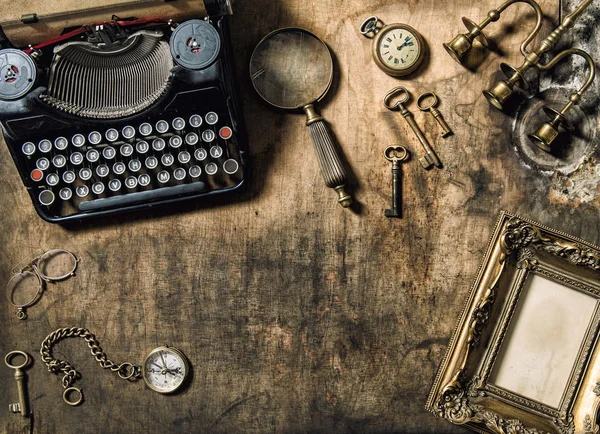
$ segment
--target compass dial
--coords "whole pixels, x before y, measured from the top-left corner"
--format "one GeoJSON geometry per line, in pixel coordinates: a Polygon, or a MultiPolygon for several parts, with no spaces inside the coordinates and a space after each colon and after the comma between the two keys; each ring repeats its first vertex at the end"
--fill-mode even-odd
{"type": "Polygon", "coordinates": [[[147,385],[152,389],[160,393],[171,393],[180,388],[189,372],[189,366],[184,354],[174,348],[166,347],[159,347],[152,351],[147,357],[144,363],[143,370],[144,379],[147,385]]]}
{"type": "Polygon", "coordinates": [[[382,63],[392,69],[400,71],[414,67],[417,62],[421,60],[421,54],[422,48],[419,40],[414,33],[408,30],[400,28],[396,28],[385,32],[379,40],[378,54],[382,63]]]}

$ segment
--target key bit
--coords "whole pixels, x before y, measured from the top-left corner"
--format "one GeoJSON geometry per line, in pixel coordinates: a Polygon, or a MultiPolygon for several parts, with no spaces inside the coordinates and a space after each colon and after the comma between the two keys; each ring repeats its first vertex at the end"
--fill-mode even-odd
{"type": "Polygon", "coordinates": [[[26,389],[26,373],[21,369],[25,367],[31,362],[31,358],[27,353],[20,351],[10,351],[5,357],[5,364],[10,368],[15,369],[14,377],[17,384],[19,403],[14,403],[9,405],[9,410],[15,413],[19,413],[24,417],[29,417],[29,410],[26,389]],[[12,358],[19,355],[24,357],[26,359],[19,365],[11,364],[12,358]]]}
{"type": "Polygon", "coordinates": [[[425,92],[419,96],[417,100],[417,104],[420,110],[426,112],[430,112],[442,130],[441,136],[445,138],[453,134],[452,130],[450,128],[444,119],[440,111],[436,108],[439,103],[439,100],[436,94],[432,92],[425,92]],[[430,104],[425,104],[425,101],[429,98],[433,98],[430,104]]]}
{"type": "Polygon", "coordinates": [[[399,111],[411,128],[425,151],[425,155],[419,159],[422,165],[425,169],[429,169],[433,165],[441,169],[442,164],[424,135],[416,123],[413,114],[403,105],[410,100],[410,94],[408,90],[402,86],[398,86],[387,93],[384,99],[384,104],[387,109],[394,111],[399,111]],[[390,104],[393,97],[399,98],[394,104],[390,104]]]}
{"type": "Polygon", "coordinates": [[[385,210],[384,215],[387,217],[401,218],[402,214],[401,205],[401,163],[407,160],[410,155],[407,149],[402,146],[393,145],[395,146],[390,146],[385,149],[384,154],[385,158],[392,163],[392,208],[385,210]]]}

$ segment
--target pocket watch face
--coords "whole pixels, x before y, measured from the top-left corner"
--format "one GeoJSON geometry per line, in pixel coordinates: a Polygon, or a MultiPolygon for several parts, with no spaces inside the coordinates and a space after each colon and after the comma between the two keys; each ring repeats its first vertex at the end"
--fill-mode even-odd
{"type": "Polygon", "coordinates": [[[400,71],[413,67],[420,60],[422,48],[419,40],[413,32],[403,28],[394,28],[384,32],[379,40],[379,45],[377,48],[377,52],[382,63],[389,68],[400,71]]]}
{"type": "Polygon", "coordinates": [[[165,347],[159,347],[152,351],[147,357],[143,366],[143,376],[146,383],[150,388],[160,393],[172,393],[181,387],[189,371],[189,367],[185,356],[179,351],[173,348],[165,347]]]}

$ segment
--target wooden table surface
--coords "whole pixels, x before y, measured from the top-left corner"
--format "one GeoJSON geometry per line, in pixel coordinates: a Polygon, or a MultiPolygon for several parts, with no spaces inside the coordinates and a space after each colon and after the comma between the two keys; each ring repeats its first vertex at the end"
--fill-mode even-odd
{"type": "MultiPolygon", "coordinates": [[[[465,432],[423,410],[426,398],[501,208],[517,213],[597,244],[600,240],[597,136],[597,85],[585,100],[579,140],[590,145],[580,154],[561,159],[533,154],[522,146],[520,128],[528,113],[505,114],[491,108],[480,92],[497,76],[500,61],[521,64],[517,46],[534,23],[526,5],[511,6],[487,32],[497,46],[495,52],[481,54],[479,67],[472,71],[455,63],[440,46],[464,30],[459,19],[464,15],[478,22],[497,2],[404,0],[236,1],[231,25],[249,138],[253,180],[243,193],[182,210],[163,210],[67,228],[43,222],[35,213],[5,146],[0,147],[1,244],[0,275],[7,282],[12,267],[39,247],[71,249],[81,259],[76,277],[49,286],[24,322],[18,320],[7,301],[0,307],[0,356],[14,349],[25,350],[36,359],[27,372],[32,418],[7,413],[7,405],[17,399],[12,370],[0,366],[0,432],[71,433],[231,432],[240,433],[278,432],[442,433],[465,432]],[[285,26],[303,26],[323,38],[336,56],[334,85],[321,107],[351,167],[352,189],[360,206],[353,211],[342,209],[323,183],[302,115],[285,113],[267,107],[251,89],[247,64],[253,47],[268,31],[285,26]],[[142,381],[127,382],[97,366],[81,338],[58,343],[54,354],[72,363],[82,375],[75,385],[83,388],[86,402],[77,408],[63,404],[60,377],[48,373],[38,354],[41,342],[54,329],[74,326],[93,331],[112,361],[141,363],[150,349],[167,343],[185,352],[193,367],[192,383],[180,394],[165,397],[149,390],[142,381]],[[430,46],[430,56],[421,72],[408,80],[389,77],[379,70],[370,57],[370,41],[360,36],[358,25],[372,14],[388,23],[405,22],[421,31],[430,46]],[[442,140],[435,121],[409,105],[445,166],[426,172],[416,160],[422,150],[400,116],[385,109],[381,101],[387,91],[401,83],[415,95],[434,90],[441,99],[440,109],[456,135],[442,140]],[[403,143],[415,157],[403,167],[403,219],[386,219],[382,212],[391,204],[390,165],[382,158],[385,146],[403,143]]],[[[560,108],[577,82],[566,63],[565,79],[533,83],[561,95],[553,106],[560,108]]],[[[557,19],[559,7],[556,0],[541,1],[547,23],[557,19]]],[[[592,45],[598,40],[597,30],[576,28],[592,45]]]]}

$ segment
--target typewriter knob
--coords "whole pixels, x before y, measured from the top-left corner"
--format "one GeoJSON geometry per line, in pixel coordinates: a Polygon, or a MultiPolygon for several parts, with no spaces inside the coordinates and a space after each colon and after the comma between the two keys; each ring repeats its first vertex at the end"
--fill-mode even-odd
{"type": "Polygon", "coordinates": [[[186,21],[178,26],[172,34],[170,40],[170,45],[171,53],[176,63],[182,67],[194,70],[204,69],[212,64],[217,58],[219,54],[221,46],[221,42],[220,37],[216,29],[208,22],[196,19],[186,21]]]}
{"type": "Polygon", "coordinates": [[[34,86],[37,73],[35,63],[30,57],[19,49],[8,49],[0,50],[0,100],[12,100],[21,98],[34,86]]]}

